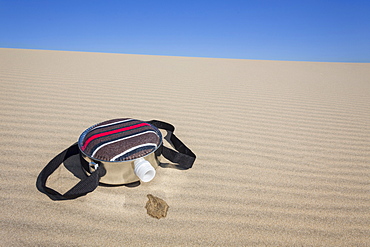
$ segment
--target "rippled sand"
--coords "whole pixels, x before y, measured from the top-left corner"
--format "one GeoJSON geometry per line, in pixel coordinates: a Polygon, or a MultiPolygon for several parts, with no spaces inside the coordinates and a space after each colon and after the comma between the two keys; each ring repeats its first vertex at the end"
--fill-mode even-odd
{"type": "MultiPolygon", "coordinates": [[[[0,168],[0,246],[190,246],[195,245],[238,246],[368,246],[370,233],[370,64],[290,62],[131,55],[31,50],[0,49],[0,116],[0,168]],[[107,119],[129,117],[145,120],[158,119],[175,124],[177,134],[198,156],[192,169],[180,170],[169,168],[158,168],[156,178],[151,182],[134,187],[98,187],[92,194],[70,201],[52,201],[36,189],[35,182],[40,171],[53,157],[76,141],[82,131],[94,124],[107,119]],[[148,193],[166,200],[170,208],[166,217],[158,220],[147,215],[145,207],[148,193]]],[[[61,191],[66,190],[78,180],[62,166],[51,177],[49,183],[61,191]]]]}

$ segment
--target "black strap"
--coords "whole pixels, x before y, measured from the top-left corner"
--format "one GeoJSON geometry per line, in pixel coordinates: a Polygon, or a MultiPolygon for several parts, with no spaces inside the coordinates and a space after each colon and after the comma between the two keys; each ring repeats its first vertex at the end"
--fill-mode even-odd
{"type": "MultiPolygon", "coordinates": [[[[87,194],[95,190],[99,184],[100,178],[105,175],[106,172],[103,166],[98,166],[98,168],[88,176],[80,180],[77,184],[64,194],[62,194],[46,186],[46,181],[55,170],[65,161],[70,157],[75,155],[79,155],[80,151],[77,142],[52,159],[40,173],[37,179],[36,185],[39,191],[45,194],[53,200],[64,200],[73,199],[87,194]]],[[[166,147],[162,145],[161,153],[165,158],[174,163],[177,163],[179,168],[186,169],[191,168],[196,158],[195,154],[178,139],[173,133],[175,129],[173,125],[157,120],[147,121],[149,123],[156,127],[167,131],[167,135],[165,138],[175,150],[166,147]]]]}
{"type": "Polygon", "coordinates": [[[187,169],[191,168],[196,159],[196,155],[180,140],[174,135],[175,127],[168,123],[157,120],[152,120],[147,123],[149,123],[156,127],[167,131],[167,135],[165,138],[171,145],[175,150],[163,146],[162,154],[165,158],[174,163],[178,164],[181,169],[187,169]]]}
{"type": "Polygon", "coordinates": [[[66,193],[62,194],[46,186],[46,182],[50,175],[66,160],[70,157],[79,154],[79,149],[77,143],[76,143],[71,146],[59,154],[48,163],[38,176],[37,180],[36,185],[39,191],[46,194],[48,196],[53,200],[62,200],[73,199],[84,195],[95,190],[99,183],[100,177],[104,176],[106,171],[105,171],[104,167],[100,166],[93,172],[88,176],[84,178],[68,191],[66,193]]]}

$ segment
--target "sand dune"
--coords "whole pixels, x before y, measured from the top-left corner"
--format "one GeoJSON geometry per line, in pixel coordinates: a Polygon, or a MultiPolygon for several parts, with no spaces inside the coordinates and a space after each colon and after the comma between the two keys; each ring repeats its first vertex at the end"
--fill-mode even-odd
{"type": "MultiPolygon", "coordinates": [[[[239,246],[370,246],[370,64],[292,62],[130,55],[10,49],[0,49],[1,120],[0,181],[1,213],[0,246],[190,246],[194,245],[239,246]],[[82,131],[93,124],[117,117],[130,117],[145,120],[158,119],[175,124],[177,134],[198,156],[192,169],[183,171],[169,168],[158,168],[154,181],[133,188],[124,187],[98,187],[92,194],[70,201],[52,201],[35,188],[37,175],[50,159],[76,141],[82,131]],[[149,193],[163,198],[170,206],[167,217],[159,220],[148,217],[144,207],[149,193]]],[[[78,180],[62,166],[53,175],[49,182],[62,191],[78,180]]]]}

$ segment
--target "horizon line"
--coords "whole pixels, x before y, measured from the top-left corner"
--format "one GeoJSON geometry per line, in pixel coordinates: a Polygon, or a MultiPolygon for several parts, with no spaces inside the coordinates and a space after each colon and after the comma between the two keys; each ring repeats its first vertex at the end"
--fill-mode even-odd
{"type": "Polygon", "coordinates": [[[264,61],[287,62],[301,62],[324,63],[344,63],[357,64],[355,63],[362,64],[366,64],[370,63],[370,61],[368,62],[352,61],[334,61],[304,60],[299,60],[277,59],[267,59],[245,58],[226,57],[196,56],[174,55],[162,54],[158,54],[136,53],[113,52],[105,51],[96,51],[78,50],[56,49],[33,48],[10,47],[0,47],[0,49],[6,49],[29,50],[50,51],[65,52],[69,52],[92,53],[110,54],[125,55],[129,55],[148,56],[152,56],[173,57],[194,58],[217,59],[228,59],[243,60],[264,61]]]}

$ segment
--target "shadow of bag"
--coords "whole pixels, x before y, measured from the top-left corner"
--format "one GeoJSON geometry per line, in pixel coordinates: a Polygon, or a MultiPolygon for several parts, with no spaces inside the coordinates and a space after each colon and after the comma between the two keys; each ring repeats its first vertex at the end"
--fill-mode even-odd
{"type": "Polygon", "coordinates": [[[165,165],[159,161],[161,156],[174,163],[173,167],[180,169],[187,169],[191,168],[197,156],[174,134],[175,129],[174,126],[168,123],[156,120],[152,120],[146,122],[134,119],[124,118],[105,121],[92,126],[84,131],[80,136],[78,142],[72,145],[53,158],[43,169],[40,173],[37,179],[36,184],[37,189],[48,196],[51,200],[65,200],[74,199],[87,194],[95,190],[99,184],[112,185],[120,185],[131,184],[137,182],[148,182],[154,178],[155,174],[155,169],[159,166],[165,167],[165,165]],[[46,185],[46,181],[61,164],[74,155],[79,155],[78,164],[73,164],[79,167],[85,172],[80,181],[64,194],[62,194],[46,185]],[[167,134],[164,138],[171,145],[173,149],[167,147],[163,145],[163,139],[159,129],[165,130],[167,134]]]}

